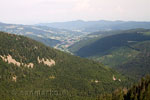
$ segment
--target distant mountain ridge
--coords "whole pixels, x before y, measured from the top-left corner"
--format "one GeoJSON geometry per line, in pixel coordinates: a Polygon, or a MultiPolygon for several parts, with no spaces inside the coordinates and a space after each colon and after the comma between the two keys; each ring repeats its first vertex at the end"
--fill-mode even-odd
{"type": "Polygon", "coordinates": [[[107,30],[105,31],[110,30],[124,30],[137,28],[141,28],[150,29],[150,22],[146,22],[142,21],[144,22],[140,21],[142,22],[134,21],[109,21],[105,20],[93,21],[85,21],[79,20],[75,21],[62,22],[46,23],[41,23],[36,25],[45,26],[56,28],[63,29],[75,30],[80,31],[78,30],[85,32],[94,32],[102,30],[101,31],[107,30]]]}

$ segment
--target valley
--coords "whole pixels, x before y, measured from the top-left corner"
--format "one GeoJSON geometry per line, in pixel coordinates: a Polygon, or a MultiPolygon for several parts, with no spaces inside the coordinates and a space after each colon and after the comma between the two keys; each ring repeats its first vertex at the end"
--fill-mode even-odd
{"type": "Polygon", "coordinates": [[[109,21],[105,20],[95,21],[86,21],[78,20],[76,21],[65,22],[51,23],[44,23],[32,25],[11,24],[1,23],[0,24],[0,31],[2,31],[20,35],[23,35],[29,37],[33,39],[41,42],[48,46],[53,47],[60,50],[71,53],[69,49],[70,47],[71,46],[78,42],[83,40],[83,41],[88,38],[91,38],[100,37],[100,35],[103,37],[109,35],[119,33],[119,31],[124,30],[130,29],[141,28],[149,29],[150,27],[149,28],[150,23],[148,22],[138,22],[130,21],[132,22],[120,21],[109,21]],[[130,27],[125,27],[128,26],[130,27]]]}
{"type": "Polygon", "coordinates": [[[0,31],[2,31],[11,33],[19,35],[21,35],[29,37],[33,39],[41,42],[48,46],[53,47],[59,49],[63,51],[68,51],[67,48],[68,47],[75,43],[75,42],[80,41],[85,35],[86,37],[87,32],[81,32],[68,30],[64,29],[60,29],[44,26],[28,25],[9,24],[4,23],[0,23],[0,31]]]}

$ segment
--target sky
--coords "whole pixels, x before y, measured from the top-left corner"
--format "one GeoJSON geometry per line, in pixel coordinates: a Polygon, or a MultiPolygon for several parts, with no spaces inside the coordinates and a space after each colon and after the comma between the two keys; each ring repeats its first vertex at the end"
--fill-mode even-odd
{"type": "Polygon", "coordinates": [[[150,0],[0,0],[0,22],[10,23],[21,24],[35,24],[40,23],[59,22],[77,20],[93,21],[96,20],[114,20],[135,21],[150,21],[150,0]]]}

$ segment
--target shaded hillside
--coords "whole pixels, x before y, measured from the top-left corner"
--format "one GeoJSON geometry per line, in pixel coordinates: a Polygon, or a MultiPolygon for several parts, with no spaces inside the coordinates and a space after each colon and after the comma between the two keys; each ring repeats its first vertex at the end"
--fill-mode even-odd
{"type": "Polygon", "coordinates": [[[81,41],[77,42],[72,45],[68,47],[69,51],[73,53],[77,52],[79,49],[91,44],[101,39],[109,36],[110,37],[114,35],[116,35],[126,33],[137,33],[138,31],[138,33],[142,32],[140,33],[144,32],[145,36],[146,34],[149,35],[149,33],[146,33],[150,31],[149,29],[145,29],[139,28],[137,29],[124,30],[120,30],[106,31],[100,31],[91,33],[84,37],[81,41]]]}
{"type": "MultiPolygon", "coordinates": [[[[96,41],[91,43],[89,42],[85,42],[89,44],[82,47],[76,52],[74,53],[77,55],[83,57],[87,57],[94,60],[102,63],[107,66],[112,67],[128,76],[133,78],[137,80],[145,75],[150,73],[150,31],[141,29],[142,30],[136,29],[138,30],[132,30],[122,31],[122,33],[114,35],[103,37],[105,38],[94,38],[97,39],[93,41],[96,41]],[[127,33],[124,33],[125,32],[127,33]]],[[[82,41],[81,45],[83,43],[82,41]]]]}
{"type": "Polygon", "coordinates": [[[46,38],[40,37],[38,37],[34,35],[25,35],[29,37],[30,37],[30,38],[43,43],[44,44],[48,46],[53,47],[60,43],[61,43],[61,41],[53,39],[48,38],[44,37],[46,38]]]}
{"type": "Polygon", "coordinates": [[[150,36],[148,35],[143,34],[145,33],[137,32],[139,31],[133,32],[131,30],[131,33],[127,32],[129,33],[124,32],[126,33],[123,33],[115,35],[109,36],[102,38],[101,38],[90,44],[89,42],[89,45],[84,46],[74,53],[77,55],[83,57],[87,57],[99,55],[103,55],[106,54],[111,51],[117,48],[124,46],[130,46],[132,44],[143,41],[150,40],[150,36]]]}
{"type": "Polygon", "coordinates": [[[94,57],[91,59],[95,59],[97,61],[102,62],[106,65],[114,68],[127,75],[136,79],[137,80],[146,75],[146,74],[150,74],[150,41],[144,41],[142,42],[138,42],[140,43],[133,44],[127,47],[122,47],[113,51],[108,54],[101,57],[94,57]]]}
{"type": "Polygon", "coordinates": [[[128,75],[136,78],[137,79],[138,79],[146,75],[146,74],[150,74],[150,41],[144,41],[146,42],[142,42],[137,44],[132,47],[141,51],[140,52],[136,57],[131,60],[130,60],[127,62],[118,66],[117,67],[118,70],[128,75]]]}
{"type": "Polygon", "coordinates": [[[99,94],[105,92],[110,92],[117,88],[117,87],[124,86],[128,85],[129,81],[126,78],[115,71],[99,63],[78,57],[73,56],[45,46],[43,44],[22,36],[18,36],[11,34],[0,32],[0,89],[0,99],[13,99],[17,100],[24,99],[32,99],[37,100],[46,99],[44,100],[51,99],[70,99],[68,98],[77,99],[93,99],[99,94]]]}

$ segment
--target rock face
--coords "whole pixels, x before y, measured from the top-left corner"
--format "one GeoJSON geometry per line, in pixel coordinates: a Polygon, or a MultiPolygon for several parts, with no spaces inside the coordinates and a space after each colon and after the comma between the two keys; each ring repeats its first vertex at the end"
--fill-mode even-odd
{"type": "Polygon", "coordinates": [[[0,58],[1,57],[3,61],[8,62],[10,64],[11,63],[18,66],[19,68],[21,65],[29,68],[33,68],[34,66],[34,64],[32,63],[27,64],[21,63],[12,58],[12,56],[11,55],[5,56],[6,55],[2,56],[0,54],[0,58]]]}
{"type": "Polygon", "coordinates": [[[96,80],[95,79],[95,83],[98,83],[100,81],[96,80]]]}
{"type": "Polygon", "coordinates": [[[49,76],[49,79],[55,79],[55,76],[51,75],[53,76],[49,76]]]}
{"type": "Polygon", "coordinates": [[[16,65],[20,67],[21,63],[16,61],[17,60],[13,59],[11,55],[7,55],[9,56],[0,56],[3,60],[4,61],[10,63],[8,64],[13,63],[15,65],[16,65]]]}
{"type": "Polygon", "coordinates": [[[113,80],[116,81],[116,79],[114,75],[113,76],[113,80]]]}
{"type": "Polygon", "coordinates": [[[46,65],[50,67],[54,65],[55,65],[55,61],[51,59],[46,59],[46,61],[43,57],[41,60],[38,56],[37,61],[38,59],[38,63],[44,63],[44,65],[46,65]]]}
{"type": "MultiPolygon", "coordinates": [[[[6,56],[4,55],[5,56],[0,55],[0,58],[2,58],[2,60],[9,63],[10,64],[11,63],[18,66],[19,68],[21,65],[29,68],[33,68],[34,66],[34,64],[33,63],[29,63],[27,64],[19,62],[14,59],[13,59],[11,55],[6,56]]],[[[55,61],[51,59],[46,59],[42,58],[41,60],[38,56],[37,61],[38,59],[38,63],[43,63],[43,64],[48,66],[51,67],[51,66],[55,65],[55,61]]]]}
{"type": "Polygon", "coordinates": [[[25,64],[25,66],[29,68],[33,68],[34,66],[34,64],[32,63],[28,63],[30,64],[25,64]]]}
{"type": "Polygon", "coordinates": [[[12,81],[16,82],[17,80],[17,76],[16,75],[12,77],[12,81]]]}

